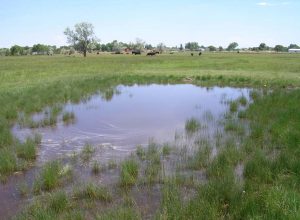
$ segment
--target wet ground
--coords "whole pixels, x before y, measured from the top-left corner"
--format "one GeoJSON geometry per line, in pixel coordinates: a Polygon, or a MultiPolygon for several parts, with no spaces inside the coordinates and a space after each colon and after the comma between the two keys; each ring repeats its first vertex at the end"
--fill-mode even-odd
{"type": "MultiPolygon", "coordinates": [[[[225,113],[228,109],[228,100],[234,100],[242,96],[249,97],[250,89],[231,88],[227,87],[223,88],[217,87],[208,88],[200,87],[188,84],[170,85],[163,85],[151,84],[153,85],[118,86],[115,90],[114,95],[108,98],[100,94],[94,95],[87,100],[77,103],[68,103],[63,107],[63,111],[73,112],[75,116],[74,122],[67,125],[60,120],[55,126],[32,129],[26,128],[22,128],[17,124],[12,128],[15,136],[22,140],[33,133],[38,133],[42,135],[42,140],[37,159],[36,165],[40,166],[47,161],[70,155],[81,150],[85,144],[89,143],[97,148],[95,157],[102,163],[106,163],[112,159],[118,161],[129,155],[135,150],[137,145],[147,145],[150,139],[154,139],[157,143],[171,142],[176,139],[176,135],[184,132],[186,120],[193,117],[203,121],[206,127],[206,132],[213,135],[218,127],[218,121],[223,118],[225,113]]],[[[17,187],[17,183],[25,179],[30,182],[33,175],[29,170],[28,175],[21,174],[17,174],[10,178],[7,183],[0,185],[0,216],[10,216],[14,213],[14,208],[18,208],[22,202],[19,198],[17,187]]],[[[31,116],[38,119],[42,114],[38,114],[31,116]]]]}

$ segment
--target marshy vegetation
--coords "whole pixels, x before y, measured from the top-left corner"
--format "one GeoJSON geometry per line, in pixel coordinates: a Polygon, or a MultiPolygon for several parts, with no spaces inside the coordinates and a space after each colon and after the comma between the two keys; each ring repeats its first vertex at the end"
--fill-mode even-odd
{"type": "MultiPolygon", "coordinates": [[[[17,219],[137,219],[145,218],[168,219],[296,219],[300,217],[299,167],[300,127],[300,89],[285,89],[300,86],[299,76],[300,68],[297,55],[278,54],[264,55],[211,54],[197,59],[180,56],[162,56],[152,59],[115,56],[91,57],[84,60],[77,57],[22,57],[18,58],[6,57],[0,59],[0,103],[6,103],[0,106],[0,176],[2,181],[8,180],[14,172],[25,170],[32,166],[38,155],[41,139],[39,135],[28,137],[23,143],[12,135],[11,128],[17,123],[21,127],[33,128],[54,126],[59,122],[69,123],[75,120],[75,113],[64,110],[63,105],[69,102],[79,102],[87,99],[98,90],[108,99],[112,98],[114,87],[119,84],[148,83],[183,83],[188,76],[190,83],[201,85],[251,86],[263,88],[251,92],[249,101],[244,95],[235,100],[228,100],[228,111],[221,124],[222,129],[209,136],[204,122],[196,118],[189,118],[185,125],[186,134],[179,135],[174,143],[157,143],[151,140],[147,146],[138,146],[131,156],[123,161],[110,160],[106,162],[96,160],[97,147],[87,143],[78,154],[78,160],[71,164],[71,158],[63,158],[48,162],[37,169],[37,174],[32,183],[23,182],[17,186],[20,194],[28,205],[17,215],[17,219]],[[92,175],[83,176],[85,183],[78,182],[80,172],[85,169],[92,175]],[[42,111],[42,117],[31,116],[42,111]],[[187,138],[187,142],[180,143],[181,138],[187,138]],[[109,179],[107,185],[103,184],[105,178],[109,179]]],[[[214,120],[208,114],[207,119],[214,120]]]]}

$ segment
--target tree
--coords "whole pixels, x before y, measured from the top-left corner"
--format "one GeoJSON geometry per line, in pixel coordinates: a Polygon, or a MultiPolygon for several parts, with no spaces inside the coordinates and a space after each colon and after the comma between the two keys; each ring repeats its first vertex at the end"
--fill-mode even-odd
{"type": "Polygon", "coordinates": [[[136,39],[136,43],[135,41],[134,48],[133,49],[142,51],[143,50],[145,45],[145,41],[141,40],[143,39],[137,38],[136,39]]]}
{"type": "Polygon", "coordinates": [[[182,44],[180,44],[179,50],[182,51],[184,50],[182,49],[184,49],[182,44]]]}
{"type": "Polygon", "coordinates": [[[290,44],[288,48],[289,49],[300,49],[300,47],[296,44],[290,44]]]}
{"type": "Polygon", "coordinates": [[[15,45],[10,48],[10,53],[12,56],[21,55],[23,54],[23,48],[21,46],[15,45]]]}
{"type": "Polygon", "coordinates": [[[49,50],[49,46],[41,44],[35,44],[34,46],[33,44],[32,51],[32,52],[36,52],[38,54],[46,54],[49,50]]]}
{"type": "Polygon", "coordinates": [[[145,47],[145,49],[150,50],[154,49],[152,48],[154,47],[150,44],[146,44],[145,47]]]}
{"type": "Polygon", "coordinates": [[[224,50],[222,46],[219,46],[218,50],[221,51],[223,51],[224,50]]]}
{"type": "Polygon", "coordinates": [[[281,45],[276,45],[274,48],[275,51],[278,52],[286,52],[287,50],[287,48],[281,45]]]}
{"type": "Polygon", "coordinates": [[[192,51],[194,50],[198,50],[199,48],[199,44],[196,42],[189,42],[185,44],[185,49],[188,49],[192,51]]]}
{"type": "Polygon", "coordinates": [[[99,40],[97,38],[94,33],[94,28],[92,24],[90,23],[83,22],[81,23],[75,24],[74,28],[76,29],[72,30],[68,27],[63,33],[67,36],[67,40],[69,44],[73,45],[74,48],[79,51],[83,53],[84,57],[86,57],[87,51],[93,49],[95,45],[99,40]]]}
{"type": "Polygon", "coordinates": [[[262,51],[270,49],[269,48],[265,43],[261,43],[258,48],[258,49],[262,51]]]}
{"type": "Polygon", "coordinates": [[[208,47],[209,51],[216,51],[217,49],[217,48],[211,45],[211,46],[208,47]]]}
{"type": "Polygon", "coordinates": [[[165,49],[166,47],[164,43],[160,43],[157,45],[157,49],[161,54],[165,49]]]}
{"type": "Polygon", "coordinates": [[[234,42],[233,42],[229,44],[226,50],[229,51],[235,50],[236,48],[237,46],[238,48],[238,43],[234,42]]]}

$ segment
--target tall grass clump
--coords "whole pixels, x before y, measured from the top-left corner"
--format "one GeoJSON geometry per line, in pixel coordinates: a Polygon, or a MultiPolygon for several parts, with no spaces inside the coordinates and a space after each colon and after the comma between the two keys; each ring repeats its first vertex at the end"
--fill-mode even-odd
{"type": "Polygon", "coordinates": [[[95,152],[95,148],[90,144],[86,143],[88,144],[85,144],[80,154],[80,156],[83,162],[88,162],[92,157],[95,152]]]}
{"type": "Polygon", "coordinates": [[[97,214],[96,219],[97,220],[117,220],[115,219],[122,220],[138,220],[142,219],[141,216],[141,215],[135,207],[130,207],[123,205],[124,206],[115,207],[117,208],[107,210],[101,213],[97,214]]]}
{"type": "Polygon", "coordinates": [[[132,186],[132,185],[136,184],[138,178],[139,166],[137,162],[133,157],[122,162],[121,166],[121,170],[120,181],[121,186],[128,187],[132,186]]]}
{"type": "Polygon", "coordinates": [[[212,150],[210,146],[206,145],[204,146],[199,146],[199,149],[195,152],[194,156],[190,158],[187,162],[188,164],[187,163],[188,168],[196,170],[198,170],[202,169],[207,168],[210,162],[211,152],[212,150]]]}
{"type": "Polygon", "coordinates": [[[246,106],[248,102],[247,98],[245,96],[241,96],[238,100],[238,101],[242,106],[246,106]]]}
{"type": "Polygon", "coordinates": [[[90,182],[82,186],[79,186],[79,188],[75,188],[74,191],[73,196],[74,194],[74,198],[79,199],[83,199],[100,200],[105,202],[109,202],[112,201],[112,196],[109,190],[106,188],[102,186],[100,186],[90,182]]]}
{"type": "Polygon", "coordinates": [[[36,159],[37,151],[36,141],[40,141],[39,140],[35,140],[30,138],[27,138],[25,142],[26,143],[20,144],[22,143],[18,144],[17,149],[17,155],[19,158],[23,158],[23,159],[31,161],[36,159]]]}
{"type": "Polygon", "coordinates": [[[50,191],[58,186],[59,186],[62,175],[63,166],[62,166],[61,162],[56,160],[57,161],[52,161],[45,164],[42,169],[39,175],[34,184],[34,191],[37,193],[42,190],[50,191]]]}
{"type": "Polygon", "coordinates": [[[99,163],[97,162],[99,161],[93,161],[92,166],[92,173],[96,175],[100,173],[101,169],[101,167],[99,163]]]}
{"type": "Polygon", "coordinates": [[[62,116],[62,119],[65,124],[68,124],[74,122],[75,118],[75,116],[74,112],[64,112],[62,116]]]}
{"type": "Polygon", "coordinates": [[[0,180],[2,180],[9,174],[13,172],[17,169],[17,159],[15,155],[12,151],[12,150],[6,148],[2,148],[1,150],[0,148],[0,180]]]}
{"type": "Polygon", "coordinates": [[[138,145],[136,149],[136,155],[140,158],[138,159],[145,160],[146,158],[146,152],[144,148],[140,145],[138,145]]]}
{"type": "Polygon", "coordinates": [[[185,124],[185,128],[186,132],[191,133],[193,133],[197,131],[201,128],[201,124],[198,119],[194,118],[191,118],[187,120],[185,124]]]}
{"type": "Polygon", "coordinates": [[[233,114],[233,112],[237,112],[238,108],[238,102],[236,101],[231,101],[229,105],[229,109],[231,113],[232,112],[233,114]]]}
{"type": "Polygon", "coordinates": [[[56,213],[58,213],[62,212],[68,207],[69,203],[69,201],[66,192],[62,191],[58,191],[51,195],[50,196],[49,206],[51,210],[52,210],[56,213]]]}
{"type": "Polygon", "coordinates": [[[152,184],[158,181],[160,176],[161,170],[161,152],[160,152],[158,147],[155,143],[151,141],[148,146],[146,153],[146,165],[147,163],[144,173],[145,173],[145,177],[146,183],[151,184],[152,184]]]}

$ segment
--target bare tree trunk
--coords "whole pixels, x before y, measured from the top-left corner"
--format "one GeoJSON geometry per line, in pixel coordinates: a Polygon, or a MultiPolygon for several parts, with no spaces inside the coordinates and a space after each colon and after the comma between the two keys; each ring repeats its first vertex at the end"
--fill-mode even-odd
{"type": "Polygon", "coordinates": [[[88,50],[84,50],[83,53],[84,53],[84,57],[86,57],[87,51],[88,50]]]}

